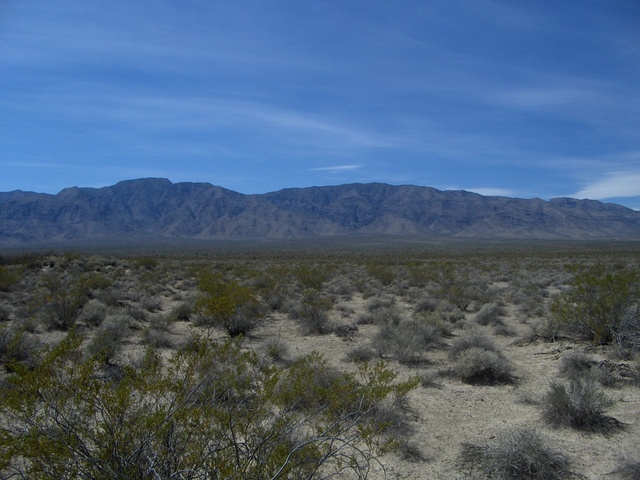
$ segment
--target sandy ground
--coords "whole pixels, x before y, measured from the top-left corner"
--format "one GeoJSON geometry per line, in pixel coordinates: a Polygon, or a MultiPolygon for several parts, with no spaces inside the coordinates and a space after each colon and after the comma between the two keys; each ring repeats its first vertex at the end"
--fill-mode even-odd
{"type": "MultiPolygon", "coordinates": [[[[369,478],[412,479],[472,479],[459,469],[457,461],[463,442],[482,444],[514,426],[536,429],[553,447],[566,456],[576,477],[590,480],[615,478],[612,472],[627,460],[640,461],[640,387],[637,381],[602,389],[615,403],[608,413],[624,425],[622,430],[611,435],[591,434],[564,428],[552,428],[541,419],[540,407],[529,400],[539,398],[548,390],[550,382],[559,380],[559,367],[562,357],[573,351],[584,351],[589,345],[566,341],[548,342],[531,338],[531,326],[537,319],[522,323],[516,305],[505,305],[508,314],[503,320],[515,335],[498,337],[491,327],[478,327],[486,331],[514,365],[517,378],[513,384],[490,386],[469,385],[451,376],[436,375],[432,384],[418,387],[409,394],[411,434],[409,441],[420,453],[422,459],[408,459],[397,453],[385,455],[380,459],[384,469],[376,467],[369,478]]],[[[303,335],[297,323],[283,313],[275,313],[244,342],[248,347],[264,353],[266,343],[278,338],[287,348],[286,358],[293,359],[316,350],[339,369],[351,370],[357,367],[347,359],[348,352],[357,346],[368,345],[379,329],[377,325],[360,325],[352,338],[346,340],[334,334],[320,335],[303,335]]],[[[400,379],[427,373],[438,374],[448,367],[447,348],[436,348],[426,353],[426,362],[417,367],[407,367],[389,358],[389,366],[398,373],[400,379]]],[[[331,312],[333,322],[345,324],[355,323],[366,310],[366,301],[356,293],[350,300],[342,300],[331,312]]],[[[178,294],[188,299],[194,292],[186,288],[180,292],[176,290],[164,295],[158,314],[165,314],[182,302],[178,294]]],[[[193,325],[189,322],[177,322],[170,327],[177,344],[185,339],[193,325]]],[[[449,344],[463,332],[465,323],[473,322],[474,312],[465,312],[466,320],[457,323],[451,337],[444,340],[449,344]]],[[[588,351],[598,360],[607,359],[610,352],[600,348],[588,351]]],[[[132,358],[144,348],[132,340],[129,351],[132,358]]],[[[635,370],[634,361],[611,360],[620,363],[625,363],[635,370]]],[[[225,338],[223,332],[215,331],[213,335],[221,340],[225,338]]],[[[400,308],[410,315],[410,306],[400,304],[400,308]]]]}
{"type": "MultiPolygon", "coordinates": [[[[639,460],[640,430],[640,388],[631,384],[604,389],[607,395],[617,402],[608,413],[625,425],[625,429],[609,436],[585,433],[565,428],[552,428],[542,421],[539,406],[524,400],[539,398],[548,388],[551,381],[559,379],[558,368],[560,360],[568,351],[585,349],[586,345],[560,341],[555,343],[523,340],[531,327],[516,321],[516,315],[512,314],[505,320],[516,332],[515,336],[493,336],[494,340],[516,367],[517,382],[510,385],[485,386],[469,385],[450,377],[438,376],[432,385],[425,387],[420,386],[410,394],[410,402],[413,432],[410,441],[418,448],[425,460],[406,460],[396,453],[387,455],[381,459],[386,471],[384,476],[379,468],[370,478],[458,479],[470,478],[457,468],[457,460],[462,442],[483,443],[510,427],[526,427],[535,429],[568,458],[576,478],[595,479],[616,478],[611,473],[622,464],[623,459],[639,460]]],[[[367,345],[379,327],[372,325],[360,325],[352,340],[345,340],[333,334],[327,335],[303,336],[295,322],[282,315],[276,315],[266,326],[248,340],[248,345],[258,349],[269,339],[278,338],[288,345],[288,357],[293,358],[315,350],[323,354],[330,362],[343,369],[354,368],[346,359],[347,352],[358,345],[367,345]]],[[[416,368],[409,368],[391,360],[390,365],[402,378],[430,371],[442,371],[447,365],[446,350],[438,349],[428,353],[426,364],[416,368]]],[[[356,298],[347,303],[353,311],[348,317],[336,313],[334,321],[347,323],[364,311],[364,300],[356,298]]],[[[589,352],[600,359],[604,359],[606,351],[589,352]]],[[[459,334],[461,330],[454,330],[453,335],[459,334]]]]}

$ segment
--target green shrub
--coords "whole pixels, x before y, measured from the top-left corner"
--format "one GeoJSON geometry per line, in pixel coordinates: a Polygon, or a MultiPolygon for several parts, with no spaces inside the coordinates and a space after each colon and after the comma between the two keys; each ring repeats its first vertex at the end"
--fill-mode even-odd
{"type": "Polygon", "coordinates": [[[461,310],[465,310],[473,300],[473,296],[470,287],[468,276],[466,272],[462,272],[458,269],[450,262],[444,262],[438,265],[434,280],[438,286],[437,293],[438,297],[456,306],[461,310]]]}
{"type": "Polygon", "coordinates": [[[156,268],[159,264],[159,260],[157,258],[149,256],[140,256],[142,257],[137,257],[133,259],[134,265],[139,269],[148,270],[152,270],[156,268]]]}
{"type": "Polygon", "coordinates": [[[248,334],[257,328],[260,322],[266,314],[266,310],[250,288],[242,285],[232,280],[224,280],[221,276],[208,273],[204,273],[200,277],[199,286],[203,293],[202,297],[196,302],[195,311],[201,315],[201,324],[208,326],[215,326],[223,328],[229,336],[234,337],[248,334]]]}
{"type": "Polygon", "coordinates": [[[329,276],[333,269],[331,266],[319,264],[302,264],[294,268],[293,272],[299,284],[305,289],[321,290],[323,286],[324,282],[328,280],[329,276]]]}
{"type": "Polygon", "coordinates": [[[615,418],[605,415],[606,410],[612,405],[612,401],[589,380],[579,379],[574,379],[567,385],[557,382],[552,382],[548,392],[541,398],[541,405],[543,416],[546,422],[555,427],[564,426],[591,432],[609,433],[621,427],[619,423],[615,418]]]}
{"type": "Polygon", "coordinates": [[[103,290],[111,287],[113,283],[112,280],[102,274],[98,273],[92,272],[83,275],[80,280],[80,284],[85,288],[92,291],[99,290],[103,290]]]}
{"type": "Polygon", "coordinates": [[[489,479],[518,480],[560,480],[572,477],[566,457],[547,445],[547,441],[534,430],[517,428],[498,435],[494,440],[481,444],[464,443],[459,459],[461,468],[471,474],[479,474],[489,479]]]}
{"type": "Polygon", "coordinates": [[[9,268],[4,266],[0,266],[0,291],[8,291],[11,286],[15,284],[18,280],[18,276],[14,271],[9,268]]]}
{"type": "Polygon", "coordinates": [[[322,293],[314,289],[308,289],[303,292],[303,297],[298,307],[295,311],[290,312],[290,315],[294,316],[298,321],[304,334],[309,335],[317,334],[322,335],[330,333],[334,330],[334,325],[331,323],[327,312],[332,308],[333,302],[331,298],[321,294],[322,293]]]}
{"type": "Polygon", "coordinates": [[[366,265],[367,272],[370,276],[374,278],[384,286],[389,286],[396,278],[396,273],[392,265],[390,265],[378,262],[371,262],[366,265]]]}
{"type": "Polygon", "coordinates": [[[285,370],[265,366],[254,353],[243,351],[238,342],[215,344],[195,338],[164,364],[158,354],[149,351],[139,365],[121,369],[116,378],[105,374],[107,367],[100,358],[80,356],[81,341],[71,334],[54,349],[45,353],[34,369],[19,369],[11,378],[0,405],[0,469],[8,477],[52,479],[65,478],[172,478],[207,479],[320,478],[345,476],[352,472],[359,478],[364,478],[378,456],[398,445],[389,435],[390,424],[382,419],[382,406],[402,398],[416,385],[415,381],[396,383],[394,374],[382,364],[361,366],[354,374],[329,373],[321,357],[314,355],[300,359],[285,370]]]}
{"type": "Polygon", "coordinates": [[[68,279],[50,274],[42,278],[41,283],[47,293],[45,295],[43,300],[45,305],[43,311],[44,321],[48,328],[57,330],[66,331],[72,328],[75,324],[78,316],[83,307],[89,299],[88,294],[88,290],[85,285],[73,278],[68,279]]]}
{"type": "Polygon", "coordinates": [[[619,343],[627,341],[639,342],[640,322],[635,304],[638,299],[638,273],[634,270],[624,268],[613,269],[601,264],[585,268],[573,268],[574,276],[570,289],[556,297],[551,306],[552,319],[556,322],[596,343],[609,343],[615,340],[619,343]]]}

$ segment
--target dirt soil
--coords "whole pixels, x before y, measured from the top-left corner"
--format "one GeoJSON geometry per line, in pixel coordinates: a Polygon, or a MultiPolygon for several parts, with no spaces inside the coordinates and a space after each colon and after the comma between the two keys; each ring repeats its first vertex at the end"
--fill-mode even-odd
{"type": "MultiPolygon", "coordinates": [[[[609,435],[582,432],[568,428],[555,428],[542,420],[539,400],[553,381],[567,381],[558,374],[563,357],[574,352],[586,352],[599,362],[606,362],[609,367],[638,374],[637,359],[622,360],[614,356],[613,347],[596,347],[570,340],[545,341],[532,333],[534,325],[543,318],[524,317],[518,305],[506,301],[502,306],[505,310],[503,331],[511,335],[499,335],[493,327],[479,325],[474,320],[479,305],[470,306],[444,339],[445,345],[427,350],[420,365],[405,366],[393,358],[385,358],[400,380],[418,375],[426,380],[409,394],[407,409],[411,427],[406,445],[411,446],[383,456],[370,474],[371,479],[473,479],[461,469],[458,460],[463,443],[485,444],[507,430],[517,427],[533,428],[555,449],[567,457],[575,479],[615,479],[614,471],[628,461],[640,461],[640,381],[630,376],[602,389],[615,403],[607,413],[621,423],[624,428],[609,435]],[[445,373],[450,366],[447,347],[471,328],[481,329],[491,338],[515,367],[514,383],[494,385],[471,385],[445,373]]],[[[347,291],[329,313],[334,324],[358,326],[347,339],[332,333],[321,335],[305,335],[298,323],[285,312],[275,311],[245,339],[245,346],[265,354],[269,343],[279,339],[286,348],[285,357],[288,361],[317,350],[329,362],[341,370],[353,371],[357,365],[347,357],[354,348],[370,346],[380,327],[374,324],[364,324],[358,320],[369,313],[370,305],[354,288],[347,291]]],[[[198,289],[193,281],[178,280],[170,282],[173,286],[158,290],[153,315],[166,316],[186,299],[194,299],[198,289]]],[[[187,338],[194,327],[191,321],[177,321],[169,326],[174,345],[164,350],[167,356],[175,352],[175,347],[187,338]]],[[[134,334],[141,338],[128,338],[122,355],[134,359],[145,348],[141,339],[146,327],[143,319],[134,334]]],[[[416,306],[403,303],[408,298],[397,295],[394,307],[409,318],[416,306]]],[[[54,343],[60,340],[62,332],[33,333],[54,343]]],[[[545,302],[559,291],[557,283],[547,287],[545,302]]],[[[495,290],[511,289],[508,281],[487,286],[495,290]]],[[[212,332],[213,338],[223,340],[227,337],[220,329],[212,332]]],[[[6,305],[13,300],[7,295],[6,305]]],[[[383,296],[391,295],[387,289],[383,296]]],[[[135,282],[130,288],[135,292],[135,282]]]]}
{"type": "MultiPolygon", "coordinates": [[[[608,413],[624,425],[624,429],[608,436],[549,426],[542,420],[539,406],[534,403],[549,387],[550,382],[559,380],[558,371],[560,359],[570,351],[585,349],[589,346],[566,341],[548,342],[538,340],[526,341],[531,326],[519,322],[514,312],[504,319],[516,334],[511,336],[493,335],[491,327],[478,327],[486,330],[516,368],[517,379],[512,385],[470,385],[449,376],[436,375],[448,367],[447,349],[435,349],[427,354],[427,362],[418,368],[404,366],[392,360],[390,364],[401,378],[428,372],[436,374],[434,382],[426,387],[420,386],[410,394],[410,412],[413,430],[410,443],[416,447],[422,458],[405,459],[398,453],[385,455],[381,460],[385,470],[378,468],[369,478],[424,479],[471,479],[458,468],[457,459],[463,442],[481,444],[491,440],[498,434],[512,427],[528,427],[536,430],[569,459],[572,471],[580,478],[592,480],[614,478],[613,471],[621,466],[623,459],[637,459],[640,442],[640,388],[631,382],[603,390],[616,402],[608,413]]],[[[293,358],[316,350],[336,366],[343,369],[355,368],[347,359],[347,352],[358,345],[367,345],[379,328],[374,325],[359,325],[352,339],[346,340],[335,335],[302,336],[295,322],[282,315],[276,315],[271,322],[248,340],[248,345],[257,349],[269,339],[279,339],[289,346],[289,357],[293,358]]],[[[364,300],[356,297],[346,304],[353,312],[348,317],[336,315],[334,321],[347,324],[365,310],[364,300]]],[[[604,348],[588,351],[597,359],[605,360],[608,352],[604,348]]],[[[617,363],[634,368],[633,362],[618,360],[617,363]]],[[[463,330],[454,330],[451,340],[463,330]]]]}

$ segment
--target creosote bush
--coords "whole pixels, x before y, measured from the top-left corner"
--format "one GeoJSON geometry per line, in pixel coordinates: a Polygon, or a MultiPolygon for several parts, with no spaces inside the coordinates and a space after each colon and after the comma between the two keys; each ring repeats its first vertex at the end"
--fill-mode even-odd
{"type": "Polygon", "coordinates": [[[630,344],[640,349],[640,320],[637,309],[638,293],[638,274],[634,269],[622,268],[615,269],[600,263],[590,267],[571,267],[574,275],[570,289],[556,297],[551,306],[552,320],[565,327],[582,335],[595,343],[602,344],[614,341],[621,345],[630,344]]]}
{"type": "Polygon", "coordinates": [[[517,428],[498,435],[494,440],[481,444],[475,444],[467,443],[463,444],[459,460],[462,469],[471,473],[479,474],[488,479],[521,480],[560,480],[570,478],[571,474],[567,458],[548,445],[546,440],[540,434],[533,430],[522,428],[517,428]]]}
{"type": "Polygon", "coordinates": [[[331,323],[327,312],[333,307],[333,299],[314,289],[307,289],[302,292],[302,298],[299,304],[290,310],[289,315],[297,320],[304,334],[309,335],[317,334],[322,335],[330,333],[334,330],[334,325],[331,323]]]}
{"type": "Polygon", "coordinates": [[[0,406],[0,470],[7,477],[51,479],[70,478],[176,478],[194,480],[205,479],[340,478],[350,472],[361,478],[365,477],[377,456],[394,448],[398,442],[387,435],[390,425],[385,414],[385,405],[398,403],[417,383],[417,379],[396,383],[396,375],[381,363],[361,365],[356,374],[333,372],[318,354],[301,358],[285,370],[264,364],[255,353],[243,350],[237,341],[216,344],[195,337],[165,364],[155,350],[149,349],[139,365],[122,367],[117,377],[106,375],[106,365],[100,355],[87,357],[82,354],[81,340],[72,333],[57,346],[44,354],[33,369],[18,367],[1,393],[3,400],[0,406]]]}
{"type": "Polygon", "coordinates": [[[265,316],[268,308],[262,304],[250,288],[240,284],[234,280],[226,280],[218,275],[207,272],[200,275],[199,286],[203,294],[196,304],[195,310],[200,316],[199,325],[222,327],[230,337],[249,334],[258,327],[260,322],[265,316]]]}
{"type": "Polygon", "coordinates": [[[19,277],[17,273],[9,268],[4,266],[0,266],[0,292],[8,291],[11,286],[17,282],[19,277]]]}

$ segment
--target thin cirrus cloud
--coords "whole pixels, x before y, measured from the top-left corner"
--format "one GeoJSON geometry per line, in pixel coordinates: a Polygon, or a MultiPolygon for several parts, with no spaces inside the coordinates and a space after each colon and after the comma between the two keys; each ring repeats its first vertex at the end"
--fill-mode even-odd
{"type": "Polygon", "coordinates": [[[362,165],[340,165],[336,166],[329,166],[313,168],[309,169],[311,171],[318,171],[335,173],[347,171],[351,171],[356,170],[362,168],[362,165]]]}
{"type": "Polygon", "coordinates": [[[0,163],[0,190],[41,188],[54,191],[70,184],[103,185],[116,176],[147,174],[197,181],[214,181],[247,193],[324,182],[380,181],[411,184],[479,186],[465,189],[487,195],[551,198],[572,191],[589,198],[628,198],[627,204],[638,204],[638,158],[621,158],[619,152],[639,152],[640,98],[637,88],[640,37],[636,21],[640,12],[634,2],[578,3],[547,1],[517,3],[489,0],[460,3],[411,0],[392,5],[381,2],[299,2],[288,0],[267,5],[260,2],[165,2],[112,0],[107,10],[98,0],[71,0],[56,3],[34,0],[0,6],[0,163]],[[82,165],[109,165],[109,170],[87,169],[82,165]]]}
{"type": "Polygon", "coordinates": [[[633,197],[640,196],[640,172],[610,172],[605,175],[605,177],[590,184],[570,196],[577,198],[587,198],[600,200],[603,199],[616,198],[633,197]]]}
{"type": "Polygon", "coordinates": [[[502,188],[480,187],[470,187],[464,189],[464,190],[479,194],[485,196],[499,196],[508,197],[513,196],[517,193],[512,190],[502,188]]]}
{"type": "Polygon", "coordinates": [[[586,89],[566,87],[562,88],[552,87],[531,87],[505,92],[495,95],[495,100],[500,104],[507,107],[526,110],[540,110],[564,108],[585,102],[593,101],[594,96],[594,92],[586,89]]]}

